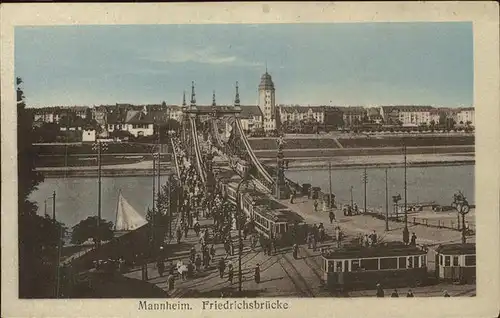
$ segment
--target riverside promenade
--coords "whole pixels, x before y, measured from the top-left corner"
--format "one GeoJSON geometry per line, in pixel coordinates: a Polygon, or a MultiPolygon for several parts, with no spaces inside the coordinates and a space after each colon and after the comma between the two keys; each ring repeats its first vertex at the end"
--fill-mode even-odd
{"type": "MultiPolygon", "coordinates": [[[[192,278],[182,280],[177,274],[174,290],[169,292],[170,297],[178,298],[235,296],[250,297],[340,297],[323,288],[320,249],[325,248],[334,248],[337,243],[329,239],[318,245],[316,252],[304,245],[299,246],[298,259],[293,259],[290,248],[279,249],[271,255],[265,255],[261,247],[251,248],[249,236],[245,241],[242,256],[242,294],[238,294],[238,240],[237,231],[233,230],[231,233],[234,249],[233,255],[226,255],[222,244],[214,244],[216,254],[209,267],[200,271],[192,278]],[[221,258],[232,263],[234,270],[233,283],[228,281],[227,268],[222,279],[216,266],[221,258]],[[261,281],[258,285],[252,277],[256,264],[260,264],[261,272],[261,281]]],[[[383,241],[402,240],[403,223],[389,221],[389,231],[385,233],[385,221],[367,215],[343,216],[340,210],[334,210],[337,220],[330,224],[327,211],[314,212],[313,200],[303,197],[298,199],[293,204],[286,200],[279,201],[303,217],[308,224],[324,223],[327,234],[331,235],[334,226],[340,226],[346,235],[346,240],[354,239],[360,235],[372,233],[374,229],[383,241]]],[[[198,255],[200,250],[199,239],[191,229],[186,239],[184,236],[181,241],[182,248],[167,257],[166,264],[166,274],[160,277],[155,263],[148,263],[148,281],[168,292],[168,269],[172,267],[180,260],[187,264],[189,257],[189,249],[194,246],[198,255]]],[[[417,244],[426,245],[431,249],[439,244],[461,242],[461,233],[457,230],[439,229],[409,224],[410,232],[415,232],[417,236],[417,244]]],[[[439,284],[439,285],[417,287],[412,290],[416,297],[430,297],[441,296],[445,289],[452,296],[475,296],[476,289],[474,285],[439,284]]],[[[351,291],[347,297],[375,297],[375,290],[351,291]]],[[[124,275],[130,278],[141,279],[141,269],[135,269],[124,275]]],[[[212,220],[200,218],[201,227],[211,228],[212,220]]],[[[401,297],[406,296],[406,288],[399,291],[401,297]]],[[[177,243],[172,240],[169,245],[174,248],[177,243]]],[[[468,237],[469,242],[475,242],[475,237],[468,237]]],[[[390,295],[393,289],[387,289],[385,294],[390,295]]],[[[433,267],[432,258],[429,258],[431,271],[433,267]]]]}

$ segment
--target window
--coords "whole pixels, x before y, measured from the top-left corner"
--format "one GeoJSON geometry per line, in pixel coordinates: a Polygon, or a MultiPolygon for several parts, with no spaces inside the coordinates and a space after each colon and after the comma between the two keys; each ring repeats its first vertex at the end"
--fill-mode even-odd
{"type": "Polygon", "coordinates": [[[343,262],[341,261],[337,261],[335,262],[336,264],[336,272],[342,272],[342,268],[343,262]]]}
{"type": "Polygon", "coordinates": [[[399,257],[399,266],[400,270],[402,268],[406,268],[406,257],[399,257]]]}
{"type": "Polygon", "coordinates": [[[415,268],[420,267],[419,262],[418,262],[420,259],[421,258],[417,256],[413,256],[413,265],[415,268]]]}
{"type": "Polygon", "coordinates": [[[413,257],[409,256],[411,257],[408,257],[408,261],[407,268],[413,268],[413,257]]]}
{"type": "Polygon", "coordinates": [[[445,256],[444,259],[445,259],[445,263],[444,266],[450,266],[450,261],[451,257],[449,256],[445,256]]]}
{"type": "Polygon", "coordinates": [[[420,265],[422,265],[419,267],[426,267],[426,256],[421,256],[421,261],[420,265]]]}
{"type": "Polygon", "coordinates": [[[443,255],[439,255],[439,265],[443,265],[443,255]]]}
{"type": "Polygon", "coordinates": [[[476,264],[476,256],[474,255],[466,255],[465,258],[465,266],[475,266],[476,264]]]}
{"type": "Polygon", "coordinates": [[[360,268],[360,261],[358,260],[352,260],[351,263],[351,271],[358,271],[360,268]]]}
{"type": "Polygon", "coordinates": [[[328,272],[334,272],[334,262],[332,261],[327,261],[328,265],[328,272]]]}
{"type": "Polygon", "coordinates": [[[379,260],[380,259],[362,259],[361,262],[361,268],[365,269],[366,270],[378,270],[379,260]]]}
{"type": "Polygon", "coordinates": [[[398,265],[398,259],[396,258],[381,258],[380,261],[380,269],[397,269],[398,265]]]}
{"type": "Polygon", "coordinates": [[[459,257],[457,256],[453,256],[453,266],[459,266],[459,257]]]}
{"type": "Polygon", "coordinates": [[[346,260],[344,262],[344,272],[348,272],[349,262],[350,261],[346,260]]]}

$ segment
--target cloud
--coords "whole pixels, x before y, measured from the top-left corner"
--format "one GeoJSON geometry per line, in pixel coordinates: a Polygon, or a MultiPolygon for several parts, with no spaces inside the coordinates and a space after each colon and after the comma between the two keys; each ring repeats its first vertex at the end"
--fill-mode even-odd
{"type": "Polygon", "coordinates": [[[192,49],[180,47],[176,47],[160,52],[156,52],[145,58],[151,61],[167,63],[196,63],[218,65],[246,66],[251,67],[262,66],[261,63],[250,61],[234,55],[225,54],[222,52],[218,51],[212,47],[208,47],[199,49],[192,49]]]}

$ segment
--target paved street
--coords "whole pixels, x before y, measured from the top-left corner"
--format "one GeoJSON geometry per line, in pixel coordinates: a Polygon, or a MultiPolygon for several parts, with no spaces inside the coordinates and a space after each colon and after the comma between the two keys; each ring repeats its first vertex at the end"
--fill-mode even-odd
{"type": "MultiPolygon", "coordinates": [[[[293,259],[290,248],[280,250],[272,256],[265,255],[259,245],[254,251],[250,247],[250,241],[248,237],[244,242],[244,248],[242,258],[242,289],[247,296],[272,297],[322,297],[335,296],[322,288],[322,279],[321,262],[319,248],[334,245],[331,241],[318,245],[318,250],[314,252],[306,246],[301,246],[299,250],[299,259],[293,259]],[[260,264],[261,272],[261,280],[259,284],[255,283],[253,275],[256,264],[260,264]]],[[[226,256],[222,243],[215,245],[216,255],[210,267],[195,274],[194,278],[184,280],[176,278],[174,291],[170,293],[172,297],[220,297],[222,293],[226,296],[238,291],[238,280],[237,231],[233,230],[232,234],[235,250],[233,256],[226,256]],[[216,263],[223,257],[227,263],[232,262],[234,270],[234,276],[232,284],[228,281],[227,270],[221,280],[216,263]]],[[[384,221],[366,216],[345,217],[338,217],[338,223],[350,238],[359,233],[368,233],[375,229],[378,233],[382,233],[385,225],[384,221]]],[[[475,285],[438,285],[414,288],[413,291],[416,297],[441,296],[446,289],[453,296],[475,296],[475,285]]],[[[451,230],[427,228],[423,226],[411,226],[410,231],[415,231],[421,243],[430,244],[439,242],[460,240],[460,232],[451,230]]],[[[283,202],[295,209],[301,208],[300,214],[310,223],[324,222],[328,234],[329,222],[326,212],[312,212],[308,207],[312,204],[312,200],[298,199],[297,204],[290,204],[283,200],[283,202]]],[[[182,260],[187,264],[189,257],[188,249],[193,245],[199,253],[200,245],[194,231],[190,230],[187,239],[183,237],[182,242],[187,244],[185,250],[175,254],[166,261],[166,268],[174,267],[178,260],[182,260]]],[[[167,274],[160,278],[155,263],[149,263],[148,268],[148,281],[163,289],[168,291],[167,274]]],[[[400,232],[402,224],[391,222],[392,233],[382,234],[382,238],[386,240],[401,240],[400,232]]],[[[375,290],[349,292],[349,297],[375,297],[375,290]]],[[[141,279],[140,268],[126,274],[127,277],[141,279]]],[[[201,219],[199,224],[203,227],[212,225],[212,220],[201,219]]],[[[399,291],[401,297],[406,295],[407,290],[403,289],[399,291]]],[[[387,297],[392,293],[392,289],[385,290],[387,297]]]]}

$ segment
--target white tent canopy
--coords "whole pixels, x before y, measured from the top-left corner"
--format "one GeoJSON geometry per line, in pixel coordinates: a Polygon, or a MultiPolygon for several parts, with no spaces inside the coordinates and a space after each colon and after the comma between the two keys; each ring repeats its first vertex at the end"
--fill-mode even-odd
{"type": "Polygon", "coordinates": [[[134,209],[126,200],[120,191],[118,199],[116,214],[115,231],[131,231],[136,229],[148,223],[145,218],[134,209]]]}

